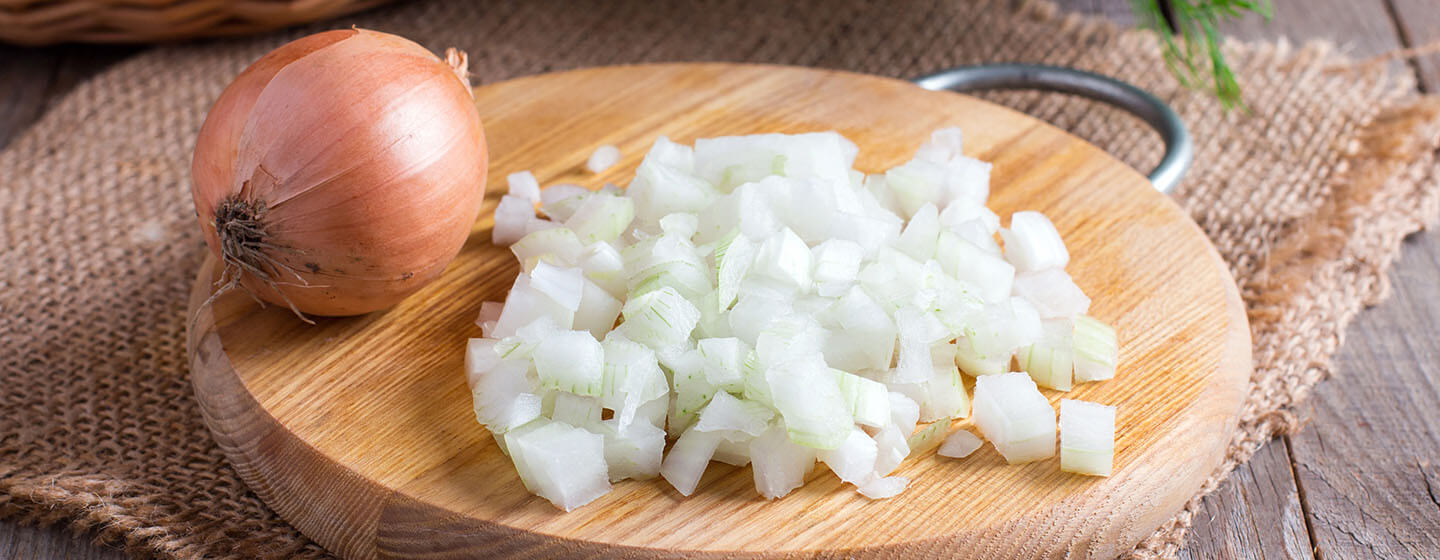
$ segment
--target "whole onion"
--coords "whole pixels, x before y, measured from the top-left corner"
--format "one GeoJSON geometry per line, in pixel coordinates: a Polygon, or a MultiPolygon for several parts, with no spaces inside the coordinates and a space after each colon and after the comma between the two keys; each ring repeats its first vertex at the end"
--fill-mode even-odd
{"type": "Polygon", "coordinates": [[[318,33],[286,44],[256,61],[233,81],[215,102],[197,138],[192,169],[194,203],[208,246],[223,264],[220,291],[242,287],[263,300],[306,314],[333,316],[360,314],[389,307],[439,276],[463,245],[481,209],[488,161],[484,133],[465,74],[465,56],[451,49],[444,61],[419,45],[397,36],[359,28],[318,33]]]}

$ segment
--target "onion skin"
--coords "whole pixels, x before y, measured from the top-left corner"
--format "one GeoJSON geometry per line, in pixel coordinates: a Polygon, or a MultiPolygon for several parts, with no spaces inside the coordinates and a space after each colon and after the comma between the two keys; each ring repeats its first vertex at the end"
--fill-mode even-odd
{"type": "Polygon", "coordinates": [[[241,286],[263,300],[307,314],[326,316],[355,315],[388,308],[438,277],[464,244],[483,204],[488,158],[483,128],[463,71],[463,56],[456,69],[416,43],[396,36],[358,28],[309,35],[268,53],[240,74],[217,99],[197,137],[192,168],[192,192],[200,225],[211,252],[225,264],[227,287],[241,286]]]}

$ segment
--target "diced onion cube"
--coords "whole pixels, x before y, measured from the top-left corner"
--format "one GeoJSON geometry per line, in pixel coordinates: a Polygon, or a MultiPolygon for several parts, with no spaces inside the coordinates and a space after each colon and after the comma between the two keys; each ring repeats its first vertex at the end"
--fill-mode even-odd
{"type": "Polygon", "coordinates": [[[833,449],[841,445],[848,436],[854,424],[853,418],[832,374],[818,358],[814,360],[799,360],[795,362],[773,366],[767,370],[766,379],[770,386],[775,407],[783,417],[791,439],[797,444],[818,449],[833,449]]]}
{"type": "Polygon", "coordinates": [[[1005,258],[1015,266],[1018,272],[1029,272],[1055,268],[1063,269],[1069,261],[1069,254],[1058,232],[1052,222],[1040,212],[1025,211],[1012,214],[1010,229],[1000,231],[1005,243],[1005,258]]]}
{"type": "Polygon", "coordinates": [[[819,451],[817,457],[822,462],[844,482],[858,484],[873,475],[878,451],[876,442],[858,427],[854,427],[841,445],[833,449],[819,451]]]}
{"type": "Polygon", "coordinates": [[[712,385],[734,391],[743,390],[744,380],[741,370],[743,363],[751,350],[743,341],[733,337],[724,338],[707,338],[697,341],[697,349],[704,362],[704,371],[707,381],[712,385]]]}
{"type": "Polygon", "coordinates": [[[600,173],[608,169],[618,163],[621,155],[619,149],[613,145],[606,144],[599,147],[591,154],[587,161],[586,166],[587,170],[593,173],[600,173]]]}
{"type": "Polygon", "coordinates": [[[754,261],[758,246],[747,237],[736,230],[732,235],[718,244],[714,254],[716,266],[717,288],[717,308],[728,309],[735,301],[743,279],[754,261]]]}
{"type": "Polygon", "coordinates": [[[627,479],[650,479],[659,475],[666,441],[664,430],[646,422],[636,422],[621,430],[617,418],[600,422],[595,428],[604,436],[605,460],[609,467],[608,474],[611,482],[627,479]]]}
{"type": "MultiPolygon", "coordinates": [[[[875,471],[878,476],[886,476],[895,470],[911,452],[907,439],[907,433],[895,424],[888,424],[874,436],[877,444],[877,455],[875,471]]],[[[912,422],[911,429],[915,426],[912,422]]]]}
{"type": "Polygon", "coordinates": [[[588,427],[601,421],[601,405],[599,399],[595,397],[583,396],[561,391],[556,393],[551,418],[557,421],[564,422],[573,426],[588,427]]]}
{"type": "Polygon", "coordinates": [[[947,435],[951,422],[950,418],[943,418],[930,424],[925,428],[918,431],[908,437],[907,442],[912,454],[927,451],[941,444],[947,435]]]}
{"type": "Polygon", "coordinates": [[[624,304],[622,311],[624,322],[620,328],[629,339],[657,349],[683,344],[698,323],[700,314],[697,308],[672,288],[667,286],[631,299],[624,304]]]}
{"type": "Polygon", "coordinates": [[[630,225],[635,215],[634,202],[629,198],[601,193],[596,193],[587,197],[565,222],[565,226],[573,230],[583,243],[591,243],[599,241],[612,241],[618,238],[630,225]]]}
{"type": "Polygon", "coordinates": [[[1030,374],[1038,385],[1062,391],[1069,391],[1072,387],[1073,359],[1072,322],[1062,319],[1053,319],[1043,322],[1043,334],[1037,342],[1021,350],[1017,355],[1017,361],[1021,369],[1030,374]]]}
{"type": "Polygon", "coordinates": [[[685,432],[665,456],[660,473],[682,495],[688,496],[692,494],[710,461],[721,438],[719,433],[699,431],[692,429],[685,432]]]}
{"type": "Polygon", "coordinates": [[[534,428],[510,432],[506,436],[506,446],[527,489],[548,500],[557,507],[567,512],[590,502],[611,490],[605,457],[603,436],[560,422],[546,422],[534,428]]]}
{"type": "Polygon", "coordinates": [[[851,413],[856,423],[865,426],[880,428],[891,420],[890,401],[886,386],[882,383],[839,370],[832,370],[836,377],[838,386],[845,400],[850,406],[851,413]]]}
{"type": "Polygon", "coordinates": [[[497,322],[488,337],[493,338],[503,338],[514,335],[517,330],[542,318],[547,318],[560,328],[569,328],[573,322],[573,311],[533,287],[530,276],[522,273],[517,278],[508,295],[497,322]]]}
{"type": "Polygon", "coordinates": [[[513,173],[507,176],[507,194],[528,201],[533,205],[541,202],[541,196],[539,184],[533,174],[529,171],[523,171],[521,172],[513,173]]]}
{"type": "Polygon", "coordinates": [[[889,477],[876,478],[863,484],[858,487],[858,492],[868,498],[874,500],[890,498],[904,491],[910,481],[907,477],[893,476],[889,477]]]}
{"type": "Polygon", "coordinates": [[[751,269],[755,273],[786,284],[799,291],[807,291],[811,288],[812,278],[811,273],[813,258],[811,251],[802,239],[793,231],[787,228],[767,238],[761,245],[751,269]]]}
{"type": "Polygon", "coordinates": [[[1014,282],[1014,293],[1032,303],[1042,319],[1058,318],[1069,319],[1087,312],[1091,301],[1073,281],[1071,277],[1061,269],[1048,269],[1017,275],[1014,282]]]}
{"type": "Polygon", "coordinates": [[[814,465],[816,458],[816,449],[798,445],[791,440],[784,426],[774,426],[750,442],[750,458],[756,489],[765,499],[774,499],[782,497],[803,484],[805,476],[814,465]]]}
{"type": "Polygon", "coordinates": [[[476,385],[482,377],[501,364],[501,358],[495,351],[496,340],[487,338],[470,338],[467,344],[465,359],[465,366],[468,386],[473,391],[476,385]]]}
{"type": "Polygon", "coordinates": [[[860,264],[864,256],[864,249],[858,244],[852,241],[841,239],[830,239],[814,248],[815,266],[813,276],[817,293],[822,296],[837,297],[844,295],[854,284],[858,277],[860,264]]]}
{"type": "Polygon", "coordinates": [[[542,386],[587,396],[600,396],[604,385],[604,357],[601,344],[586,331],[562,331],[549,336],[534,349],[534,365],[542,386]]]}
{"type": "Polygon", "coordinates": [[[531,273],[531,286],[536,290],[572,313],[579,307],[583,292],[584,282],[582,271],[577,268],[561,268],[542,262],[537,264],[531,273]]]}
{"type": "Polygon", "coordinates": [[[714,393],[708,404],[701,410],[698,421],[692,429],[703,432],[718,432],[728,437],[737,432],[753,437],[761,434],[767,428],[774,416],[773,412],[763,404],[741,400],[723,391],[719,391],[714,393]]]}
{"type": "Polygon", "coordinates": [[[1108,476],[1112,473],[1116,407],[1063,398],[1060,402],[1060,452],[1061,470],[1095,476],[1108,476]]]}
{"type": "Polygon", "coordinates": [[[971,404],[958,369],[952,364],[934,367],[935,374],[924,384],[928,396],[922,404],[922,420],[934,420],[942,418],[964,418],[970,415],[971,404]]]}
{"type": "Polygon", "coordinates": [[[958,280],[975,287],[977,293],[985,302],[993,303],[999,302],[1009,297],[1014,285],[1015,267],[997,255],[986,252],[973,243],[950,231],[943,231],[938,238],[936,257],[946,272],[952,275],[958,280]]]}
{"type": "Polygon", "coordinates": [[[509,195],[504,195],[496,209],[494,215],[495,223],[492,232],[492,244],[505,246],[515,242],[525,235],[526,224],[535,218],[535,210],[532,202],[520,197],[509,195]]]}
{"type": "Polygon", "coordinates": [[[581,298],[573,319],[573,327],[578,330],[584,330],[589,332],[597,339],[602,338],[614,327],[622,308],[622,303],[603,288],[589,279],[584,277],[581,298]]]}
{"type": "Polygon", "coordinates": [[[750,442],[755,438],[747,438],[739,440],[734,440],[722,438],[718,444],[712,460],[738,467],[744,467],[750,463],[750,442]]]}
{"type": "Polygon", "coordinates": [[[977,377],[975,392],[973,420],[982,433],[1011,464],[1023,463],[1054,456],[1056,447],[1056,424],[1055,411],[1028,375],[1022,372],[977,377]]]}
{"type": "Polygon", "coordinates": [[[962,458],[967,457],[983,445],[983,441],[972,433],[964,429],[958,430],[947,437],[937,452],[941,456],[955,458],[962,458]]]}
{"type": "Polygon", "coordinates": [[[541,403],[539,397],[534,394],[538,388],[527,376],[529,365],[525,360],[508,360],[501,363],[477,379],[476,384],[472,391],[474,413],[478,422],[497,432],[503,432],[532,420],[541,414],[541,403]]]}
{"type": "Polygon", "coordinates": [[[928,260],[935,257],[937,240],[940,233],[938,218],[938,210],[934,204],[927,202],[920,206],[905,227],[896,244],[896,248],[913,258],[922,261],[928,260]]]}
{"type": "MultiPolygon", "coordinates": [[[[511,251],[521,263],[538,262],[544,261],[559,266],[573,266],[579,264],[584,247],[574,232],[566,228],[558,227],[529,233],[510,246],[511,251]]],[[[533,268],[526,272],[533,272],[533,268]]]]}
{"type": "Polygon", "coordinates": [[[1118,359],[1118,342],[1115,330],[1101,321],[1085,315],[1080,315],[1075,318],[1073,335],[1074,351],[1074,382],[1086,382],[1110,379],[1115,375],[1118,359]]]}

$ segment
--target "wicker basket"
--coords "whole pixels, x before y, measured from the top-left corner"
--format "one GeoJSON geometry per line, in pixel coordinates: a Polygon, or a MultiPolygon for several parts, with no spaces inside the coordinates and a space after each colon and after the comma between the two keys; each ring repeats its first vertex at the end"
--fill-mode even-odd
{"type": "Polygon", "coordinates": [[[0,41],[29,45],[41,45],[63,42],[128,43],[164,41],[203,36],[241,35],[329,18],[383,4],[389,0],[0,0],[0,41]]]}

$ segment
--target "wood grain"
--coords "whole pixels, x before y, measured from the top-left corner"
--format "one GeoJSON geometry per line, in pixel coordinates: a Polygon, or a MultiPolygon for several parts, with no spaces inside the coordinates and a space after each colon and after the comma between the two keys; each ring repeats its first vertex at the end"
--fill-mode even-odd
{"type": "Polygon", "coordinates": [[[1307,502],[1317,548],[1331,558],[1432,558],[1440,553],[1440,437],[1440,346],[1433,335],[1440,326],[1440,287],[1435,280],[1440,272],[1440,246],[1434,232],[1412,237],[1407,244],[1406,265],[1395,272],[1395,293],[1385,307],[1360,316],[1350,328],[1350,340],[1338,355],[1338,377],[1321,385],[1312,398],[1313,411],[1306,429],[1290,439],[1300,486],[1307,502]]]}
{"type": "Polygon", "coordinates": [[[1278,440],[1260,449],[1247,463],[1238,466],[1220,488],[1204,500],[1188,540],[1189,546],[1181,552],[1180,557],[1187,560],[1223,560],[1253,558],[1273,559],[1303,559],[1314,558],[1296,485],[1285,443],[1278,440]]]}
{"type": "Polygon", "coordinates": [[[478,334],[472,322],[481,301],[502,298],[517,269],[507,251],[489,245],[489,212],[446,276],[388,312],[305,325],[278,308],[259,308],[244,294],[227,294],[207,308],[214,263],[201,272],[191,302],[199,317],[191,334],[193,379],[208,424],[246,481],[283,516],[317,541],[349,558],[491,555],[561,557],[622,553],[639,557],[804,554],[975,557],[1111,557],[1131,546],[1177,509],[1221,459],[1248,376],[1250,344],[1241,304],[1223,264],[1193,222],[1135,172],[1087,143],[1018,113],[963,96],[925,91],[905,82],[861,75],[782,67],[711,64],[612,67],[517,79],[476,90],[492,152],[491,181],[528,168],[543,182],[627,182],[644,151],[660,133],[685,143],[702,136],[771,131],[839,130],[862,147],[857,168],[874,171],[902,162],[937,126],[958,125],[967,131],[967,153],[994,163],[992,205],[1000,214],[1034,208],[1050,214],[1074,251],[1069,271],[1096,300],[1092,312],[1122,332],[1122,374],[1115,382],[1085,385],[1065,396],[1119,405],[1115,476],[1099,480],[1060,473],[1054,460],[1009,467],[990,447],[967,461],[913,460],[899,472],[913,481],[908,492],[889,500],[869,503],[818,470],[804,489],[773,503],[757,498],[748,470],[712,466],[695,497],[681,498],[661,482],[626,482],[588,506],[565,515],[524,491],[512,466],[474,420],[461,372],[464,338],[478,334]],[[615,143],[627,158],[599,177],[577,170],[595,145],[615,143]]]}
{"type": "Polygon", "coordinates": [[[91,539],[69,533],[57,527],[46,530],[30,528],[13,531],[0,529],[0,559],[11,560],[119,560],[125,557],[119,551],[113,548],[96,545],[91,539]]]}

